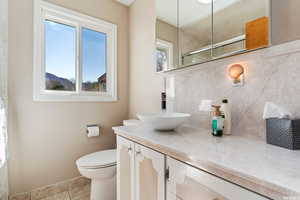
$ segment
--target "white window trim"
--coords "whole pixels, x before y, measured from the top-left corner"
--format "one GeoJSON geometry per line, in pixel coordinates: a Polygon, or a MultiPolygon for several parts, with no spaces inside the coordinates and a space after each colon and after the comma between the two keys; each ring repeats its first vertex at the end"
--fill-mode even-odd
{"type": "MultiPolygon", "coordinates": [[[[167,68],[162,70],[163,71],[170,69],[173,67],[173,51],[174,47],[173,43],[169,42],[165,40],[159,39],[157,39],[156,42],[156,47],[158,48],[165,49],[167,51],[168,61],[167,68]]],[[[160,72],[162,71],[158,71],[156,72],[160,72]]]]}
{"type": "Polygon", "coordinates": [[[80,13],[40,0],[34,0],[34,52],[33,95],[33,101],[60,102],[79,102],[83,101],[92,102],[113,102],[118,100],[117,93],[117,25],[92,17],[80,13]],[[77,54],[76,65],[76,91],[72,92],[64,91],[53,91],[45,90],[45,77],[44,51],[44,27],[43,20],[46,19],[55,19],[59,22],[64,22],[67,24],[77,27],[77,35],[80,39],[77,42],[77,48],[76,56],[77,54]],[[79,57],[81,56],[80,47],[81,34],[79,30],[81,27],[88,28],[97,31],[107,33],[107,44],[108,48],[107,55],[107,67],[106,71],[107,77],[107,92],[89,92],[81,91],[81,65],[79,57]]]}

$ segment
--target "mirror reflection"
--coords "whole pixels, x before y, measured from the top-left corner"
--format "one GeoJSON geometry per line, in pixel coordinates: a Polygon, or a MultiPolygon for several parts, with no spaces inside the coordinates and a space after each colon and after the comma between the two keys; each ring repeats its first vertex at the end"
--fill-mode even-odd
{"type": "Polygon", "coordinates": [[[181,55],[181,65],[186,65],[203,62],[211,60],[212,29],[212,7],[211,0],[200,0],[202,1],[194,0],[179,0],[179,19],[179,36],[181,55]]]}
{"type": "Polygon", "coordinates": [[[237,54],[252,50],[269,46],[269,18],[270,0],[156,0],[157,16],[156,30],[157,38],[157,71],[169,70],[175,68],[197,64],[220,58],[237,54]]]}
{"type": "Polygon", "coordinates": [[[229,55],[240,53],[245,51],[268,46],[269,32],[268,33],[269,26],[268,22],[269,10],[269,0],[215,0],[213,3],[213,49],[212,54],[213,58],[216,58],[229,55]]]}
{"type": "Polygon", "coordinates": [[[178,21],[178,5],[177,0],[156,0],[156,9],[157,13],[156,28],[156,39],[157,37],[156,43],[157,65],[157,72],[162,71],[180,67],[179,66],[179,45],[178,40],[179,42],[178,21]]]}

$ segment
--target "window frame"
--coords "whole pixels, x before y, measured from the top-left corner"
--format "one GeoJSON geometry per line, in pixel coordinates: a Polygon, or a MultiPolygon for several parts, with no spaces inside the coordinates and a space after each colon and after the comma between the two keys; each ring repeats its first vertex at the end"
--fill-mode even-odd
{"type": "Polygon", "coordinates": [[[166,50],[167,54],[167,64],[166,68],[162,69],[161,71],[157,70],[157,64],[156,67],[156,72],[162,72],[167,70],[172,69],[173,65],[173,51],[174,47],[173,43],[167,41],[162,39],[156,39],[156,49],[158,49],[158,48],[166,50]]]}
{"type": "Polygon", "coordinates": [[[110,102],[117,101],[117,25],[92,17],[46,2],[42,0],[35,0],[34,5],[34,70],[33,76],[34,81],[33,86],[33,101],[68,102],[88,101],[97,102],[110,102]],[[45,28],[44,21],[48,20],[75,27],[76,31],[76,48],[75,53],[76,57],[75,63],[76,67],[75,71],[76,87],[76,91],[64,91],[46,90],[46,80],[45,75],[46,71],[45,60],[45,28]],[[81,90],[82,86],[82,29],[84,28],[88,29],[106,34],[107,39],[106,52],[106,92],[85,91],[81,90]]]}

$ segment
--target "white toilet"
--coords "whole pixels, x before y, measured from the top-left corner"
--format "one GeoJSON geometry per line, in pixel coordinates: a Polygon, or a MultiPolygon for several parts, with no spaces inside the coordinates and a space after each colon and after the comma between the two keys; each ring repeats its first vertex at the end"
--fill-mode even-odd
{"type": "Polygon", "coordinates": [[[75,162],[81,175],[87,178],[91,179],[91,200],[116,200],[116,150],[114,149],[112,150],[108,150],[96,152],[82,157],[75,162]]]}

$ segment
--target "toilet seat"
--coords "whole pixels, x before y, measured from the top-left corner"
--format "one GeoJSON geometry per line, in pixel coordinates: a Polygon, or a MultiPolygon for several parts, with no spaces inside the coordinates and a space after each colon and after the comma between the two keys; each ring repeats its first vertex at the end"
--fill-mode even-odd
{"type": "Polygon", "coordinates": [[[91,169],[107,168],[108,167],[115,166],[116,164],[116,150],[114,149],[110,149],[112,150],[106,150],[97,152],[90,154],[87,155],[80,158],[76,161],[78,168],[91,169]]]}

